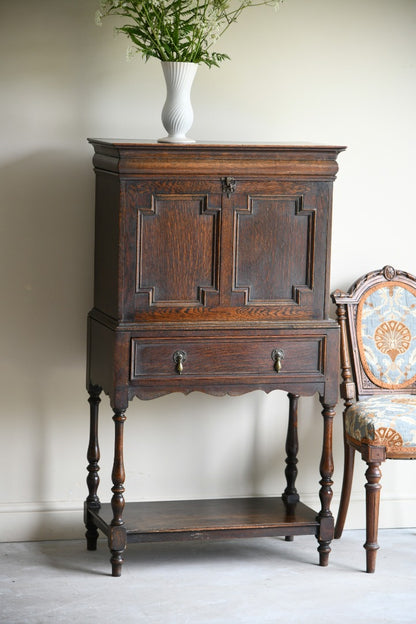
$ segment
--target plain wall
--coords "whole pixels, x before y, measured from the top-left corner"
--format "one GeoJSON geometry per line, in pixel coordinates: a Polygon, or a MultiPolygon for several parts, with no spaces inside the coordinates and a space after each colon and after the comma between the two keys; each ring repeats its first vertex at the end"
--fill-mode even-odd
{"type": "MultiPolygon", "coordinates": [[[[0,537],[1,541],[81,537],[84,531],[81,512],[86,493],[86,452],[89,423],[85,376],[86,315],[92,304],[94,178],[87,136],[155,139],[165,134],[160,121],[165,89],[159,61],[126,60],[127,39],[113,36],[114,22],[107,20],[101,29],[94,24],[96,0],[20,0],[0,3],[0,209],[1,298],[0,399],[0,537]]],[[[233,58],[218,69],[199,68],[192,91],[195,120],[190,135],[199,140],[306,141],[349,146],[339,158],[340,168],[334,191],[331,289],[348,287],[359,275],[387,264],[416,273],[414,180],[415,176],[416,8],[415,0],[288,0],[276,14],[271,7],[249,9],[216,46],[233,58]]],[[[284,487],[284,443],[287,409],[286,393],[253,393],[238,397],[217,398],[199,394],[169,396],[146,402],[132,401],[125,427],[126,500],[281,494],[284,487]]],[[[314,397],[301,400],[298,488],[304,502],[319,508],[318,489],[322,431],[319,401],[314,397]]],[[[381,527],[416,525],[415,462],[384,463],[381,527]]],[[[101,413],[101,500],[110,501],[113,429],[108,401],[103,398],[101,413]]],[[[347,527],[364,527],[364,464],[358,459],[347,527]]],[[[337,509],[342,476],[341,408],[339,404],[334,433],[334,513],[337,509]]]]}

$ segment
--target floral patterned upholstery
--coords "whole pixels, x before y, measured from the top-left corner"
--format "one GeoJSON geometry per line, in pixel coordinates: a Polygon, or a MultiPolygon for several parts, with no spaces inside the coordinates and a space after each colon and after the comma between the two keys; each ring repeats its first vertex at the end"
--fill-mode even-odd
{"type": "Polygon", "coordinates": [[[387,389],[404,388],[412,384],[416,378],[416,290],[409,286],[392,281],[387,283],[377,285],[369,290],[359,303],[357,313],[357,336],[361,362],[369,379],[376,385],[387,389]]]}
{"type": "MultiPolygon", "coordinates": [[[[360,301],[357,310],[357,341],[361,364],[368,378],[378,387],[390,390],[407,387],[414,383],[416,378],[416,290],[407,284],[390,281],[371,287],[360,301]]],[[[345,428],[347,436],[354,441],[367,444],[385,446],[388,454],[396,456],[416,455],[416,395],[386,393],[366,398],[349,407],[345,415],[345,428]]]]}
{"type": "Polygon", "coordinates": [[[414,456],[416,451],[416,395],[404,394],[398,395],[388,394],[375,396],[359,401],[348,408],[345,417],[345,429],[347,437],[359,443],[363,442],[372,445],[386,446],[387,456],[414,456]]]}

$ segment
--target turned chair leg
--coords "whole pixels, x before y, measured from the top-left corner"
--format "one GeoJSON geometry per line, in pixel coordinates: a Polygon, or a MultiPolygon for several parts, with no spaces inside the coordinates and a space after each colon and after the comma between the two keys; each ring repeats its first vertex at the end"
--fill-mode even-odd
{"type": "Polygon", "coordinates": [[[364,545],[366,552],[366,571],[369,573],[374,573],[375,569],[377,550],[380,548],[377,541],[378,533],[379,507],[381,486],[379,482],[381,478],[380,462],[367,462],[368,468],[366,472],[367,482],[365,486],[366,490],[366,541],[364,545]]]}
{"type": "Polygon", "coordinates": [[[347,441],[344,441],[344,469],[340,503],[337,518],[334,537],[338,539],[341,537],[344,527],[350,500],[352,484],[353,471],[354,467],[355,449],[348,444],[347,441]]]}

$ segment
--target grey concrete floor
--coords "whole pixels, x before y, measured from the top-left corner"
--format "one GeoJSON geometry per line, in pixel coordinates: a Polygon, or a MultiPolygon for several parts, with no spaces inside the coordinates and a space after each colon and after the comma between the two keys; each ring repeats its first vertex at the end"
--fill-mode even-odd
{"type": "Polygon", "coordinates": [[[400,624],[416,622],[416,529],[381,530],[376,574],[365,574],[364,531],[345,531],[341,540],[334,541],[329,566],[321,569],[317,564],[316,540],[310,536],[296,537],[294,542],[286,542],[280,538],[264,538],[228,541],[131,545],[126,553],[122,578],[110,577],[109,554],[105,540],[100,540],[97,552],[87,552],[82,541],[59,541],[0,544],[0,624],[28,624],[61,623],[84,624],[98,621],[102,624],[113,622],[155,624],[332,624],[355,623],[400,624]]]}

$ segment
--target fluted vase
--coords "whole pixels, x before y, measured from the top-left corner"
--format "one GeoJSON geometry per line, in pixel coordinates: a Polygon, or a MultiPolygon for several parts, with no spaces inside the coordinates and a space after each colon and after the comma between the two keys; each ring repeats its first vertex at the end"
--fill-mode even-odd
{"type": "Polygon", "coordinates": [[[159,142],[174,143],[191,143],[196,141],[185,136],[193,124],[193,111],[191,103],[191,90],[194,78],[199,64],[187,62],[161,62],[166,84],[166,99],[162,111],[162,122],[164,127],[168,134],[166,137],[159,139],[159,142]]]}

